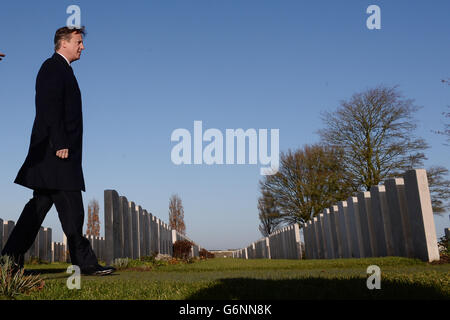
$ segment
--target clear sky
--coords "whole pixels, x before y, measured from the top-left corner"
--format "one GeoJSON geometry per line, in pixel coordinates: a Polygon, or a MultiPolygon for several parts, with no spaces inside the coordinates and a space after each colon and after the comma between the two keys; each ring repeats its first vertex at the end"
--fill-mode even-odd
{"type": "MultiPolygon", "coordinates": [[[[353,94],[378,85],[398,85],[402,93],[423,107],[416,115],[417,133],[431,145],[426,165],[442,165],[450,169],[450,148],[443,145],[445,138],[430,131],[444,127],[442,114],[450,103],[450,87],[440,82],[450,76],[449,1],[374,1],[354,0],[328,1],[222,0],[162,1],[9,1],[2,1],[0,9],[0,52],[7,54],[0,67],[0,219],[17,221],[24,205],[32,196],[32,191],[12,183],[27,153],[34,114],[34,88],[36,75],[43,61],[53,54],[53,37],[56,29],[66,24],[68,6],[74,4],[81,8],[81,24],[86,26],[85,50],[73,66],[82,92],[84,127],[83,167],[87,190],[83,194],[85,209],[89,200],[96,198],[101,206],[101,231],[103,235],[103,190],[112,188],[168,223],[169,196],[176,192],[183,201],[188,236],[206,249],[241,248],[260,238],[257,204],[261,165],[174,165],[171,160],[171,151],[175,144],[169,140],[174,129],[185,128],[192,133],[195,119],[203,122],[203,129],[216,128],[225,134],[225,129],[279,129],[281,152],[319,141],[317,130],[323,127],[320,117],[322,111],[336,109],[341,100],[350,98],[353,94]],[[367,6],[375,4],[381,7],[381,30],[369,30],[366,26],[367,6]]],[[[53,241],[62,241],[62,230],[54,207],[42,225],[53,228],[53,241]]],[[[438,236],[442,236],[444,227],[450,227],[449,215],[435,217],[438,236]]]]}

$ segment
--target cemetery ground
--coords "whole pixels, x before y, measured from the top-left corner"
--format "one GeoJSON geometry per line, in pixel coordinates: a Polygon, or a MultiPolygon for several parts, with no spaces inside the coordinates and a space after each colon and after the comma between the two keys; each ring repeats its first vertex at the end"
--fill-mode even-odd
{"type": "Polygon", "coordinates": [[[217,258],[185,261],[172,259],[167,261],[143,260],[130,260],[125,268],[119,268],[114,274],[102,277],[90,276],[81,276],[81,288],[69,290],[66,284],[70,274],[66,273],[68,263],[38,264],[29,264],[25,266],[27,270],[40,275],[44,282],[44,287],[24,294],[15,295],[12,299],[39,300],[129,300],[190,300],[268,299],[272,300],[315,299],[450,299],[450,263],[428,263],[415,259],[395,257],[376,258],[323,260],[286,260],[217,258]],[[371,265],[378,265],[381,270],[381,289],[367,289],[367,267],[371,265]]]}

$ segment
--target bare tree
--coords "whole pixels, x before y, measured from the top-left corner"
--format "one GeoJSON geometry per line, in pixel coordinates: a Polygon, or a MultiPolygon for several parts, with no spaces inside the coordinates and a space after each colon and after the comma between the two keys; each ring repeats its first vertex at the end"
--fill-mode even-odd
{"type": "Polygon", "coordinates": [[[263,188],[261,190],[262,195],[258,200],[259,219],[261,223],[259,226],[259,230],[264,237],[268,236],[278,229],[278,228],[282,222],[281,216],[275,200],[271,193],[263,188]]]}
{"type": "Polygon", "coordinates": [[[348,198],[352,192],[351,185],[347,179],[343,168],[341,164],[342,154],[340,149],[318,145],[312,145],[293,152],[290,150],[286,153],[282,153],[280,159],[280,168],[277,174],[265,177],[260,183],[261,189],[267,191],[273,198],[280,213],[280,218],[284,223],[289,224],[308,221],[312,217],[323,211],[323,209],[330,206],[336,202],[348,198]]]}
{"type": "Polygon", "coordinates": [[[413,105],[413,100],[404,98],[398,91],[396,87],[388,87],[380,86],[361,93],[354,94],[350,100],[341,102],[340,107],[334,112],[325,112],[322,117],[326,125],[325,129],[319,131],[322,141],[327,145],[344,149],[344,160],[343,164],[355,188],[369,190],[370,186],[377,185],[386,178],[397,175],[412,167],[422,167],[426,155],[422,152],[430,146],[422,139],[414,136],[416,125],[413,121],[413,115],[420,107],[413,105]]]}
{"type": "MultiPolygon", "coordinates": [[[[434,133],[446,136],[446,142],[448,142],[443,144],[450,147],[450,124],[449,122],[445,122],[447,123],[444,123],[444,130],[433,130],[434,133]]],[[[442,114],[447,121],[450,117],[450,112],[442,112],[442,114]]],[[[446,80],[441,80],[442,83],[447,83],[445,84],[450,85],[450,78],[446,80]]],[[[450,109],[450,105],[446,107],[450,109]]]]}
{"type": "Polygon", "coordinates": [[[93,199],[89,202],[88,207],[88,221],[87,226],[86,235],[91,236],[97,236],[97,238],[100,234],[100,230],[99,211],[99,204],[97,200],[93,199]]]}
{"type": "Polygon", "coordinates": [[[182,202],[179,196],[175,194],[173,194],[170,199],[169,204],[169,223],[172,229],[176,230],[182,234],[185,234],[186,226],[185,227],[184,216],[184,211],[183,207],[182,202]]]}
{"type": "Polygon", "coordinates": [[[427,169],[427,175],[429,186],[432,202],[433,212],[437,214],[442,214],[446,212],[450,209],[450,202],[449,204],[450,196],[450,180],[444,178],[449,174],[449,170],[444,167],[440,166],[434,166],[427,169]]]}

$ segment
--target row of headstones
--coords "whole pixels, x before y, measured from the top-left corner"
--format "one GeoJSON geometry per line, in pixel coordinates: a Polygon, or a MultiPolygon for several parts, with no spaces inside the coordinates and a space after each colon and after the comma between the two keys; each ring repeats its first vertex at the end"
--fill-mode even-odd
{"type": "MultiPolygon", "coordinates": [[[[26,262],[32,259],[39,259],[48,262],[70,262],[70,257],[67,251],[67,240],[64,234],[63,242],[52,242],[52,229],[41,227],[32,245],[26,253],[24,257],[26,262]]],[[[0,220],[0,224],[3,228],[0,228],[0,247],[2,248],[8,239],[12,231],[15,226],[15,222],[11,220],[6,221],[0,220]]],[[[103,260],[104,248],[104,238],[84,235],[90,242],[92,247],[98,258],[103,260]]]]}
{"type": "MultiPolygon", "coordinates": [[[[32,258],[37,259],[48,262],[66,262],[66,245],[62,243],[56,242],[52,242],[52,228],[47,228],[41,227],[32,245],[26,253],[24,257],[26,262],[30,261],[32,258]]],[[[11,220],[6,221],[0,220],[0,248],[3,248],[7,241],[11,233],[15,226],[15,222],[11,220]]]]}
{"type": "Polygon", "coordinates": [[[126,197],[120,195],[114,190],[104,190],[105,244],[104,259],[108,265],[118,258],[129,258],[136,259],[145,256],[149,256],[155,253],[173,255],[173,238],[171,228],[161,220],[133,202],[129,202],[126,197]]]}
{"type": "Polygon", "coordinates": [[[98,260],[106,261],[105,260],[105,252],[106,242],[104,237],[89,235],[85,235],[85,239],[86,237],[90,242],[92,248],[98,260]]]}
{"type": "MultiPolygon", "coordinates": [[[[53,262],[65,262],[70,263],[70,256],[68,251],[67,238],[63,232],[63,243],[56,242],[52,242],[51,246],[51,254],[52,260],[47,260],[53,262]]],[[[105,241],[104,237],[94,236],[85,234],[84,237],[88,239],[94,252],[96,256],[99,260],[104,260],[105,245],[105,241]]]]}
{"type": "Polygon", "coordinates": [[[51,262],[69,262],[67,261],[71,259],[70,258],[66,249],[67,248],[66,244],[58,242],[52,242],[52,249],[51,247],[52,253],[52,258],[51,262]]]}
{"type": "Polygon", "coordinates": [[[248,247],[234,251],[232,256],[235,258],[252,259],[256,258],[279,259],[302,259],[302,244],[300,238],[300,229],[298,224],[294,224],[283,228],[249,245],[248,247]]]}
{"type": "MultiPolygon", "coordinates": [[[[88,235],[84,235],[85,238],[89,240],[92,248],[96,256],[100,260],[105,261],[105,254],[106,242],[104,237],[88,235]]],[[[52,262],[56,261],[63,262],[70,262],[70,256],[64,251],[67,246],[67,240],[64,234],[64,243],[52,242],[52,256],[53,258],[52,262]]],[[[190,239],[182,235],[174,230],[172,230],[172,242],[179,240],[188,240],[192,242],[190,239]]],[[[191,249],[191,257],[199,256],[200,247],[198,245],[194,244],[191,249]]]]}
{"type": "Polygon", "coordinates": [[[402,178],[388,179],[381,185],[371,187],[369,192],[359,192],[356,197],[349,197],[346,201],[342,201],[321,213],[303,225],[306,258],[315,259],[352,258],[367,257],[400,256],[420,259],[426,261],[440,260],[426,171],[422,169],[408,170],[402,178]]]}

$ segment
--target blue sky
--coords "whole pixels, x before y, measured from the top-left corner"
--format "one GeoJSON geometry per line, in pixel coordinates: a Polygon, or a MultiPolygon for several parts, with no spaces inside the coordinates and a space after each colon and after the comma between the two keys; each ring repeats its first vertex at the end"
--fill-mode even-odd
{"type": "MultiPolygon", "coordinates": [[[[280,151],[320,141],[316,131],[322,127],[320,112],[335,110],[341,100],[350,98],[353,94],[378,85],[398,85],[401,92],[423,108],[416,114],[417,133],[431,145],[426,165],[443,165],[450,169],[449,148],[443,145],[445,139],[430,130],[443,128],[442,114],[450,103],[450,88],[439,81],[450,76],[449,1],[401,1],[254,1],[220,0],[164,1],[3,1],[0,10],[0,51],[8,55],[0,64],[0,150],[0,187],[1,219],[16,221],[33,192],[12,183],[27,153],[34,114],[34,87],[36,74],[43,61],[53,53],[53,37],[56,29],[66,24],[68,6],[74,4],[81,8],[81,23],[86,26],[85,50],[80,60],[72,64],[82,92],[84,124],[83,166],[87,190],[83,194],[85,209],[89,200],[95,198],[100,202],[103,233],[103,190],[112,188],[167,222],[169,197],[176,192],[183,201],[188,236],[207,249],[240,248],[260,238],[257,204],[260,165],[173,165],[170,156],[174,143],[170,141],[171,133],[178,128],[186,128],[192,133],[195,119],[203,121],[203,129],[216,128],[225,133],[225,129],[280,129],[280,151]],[[381,7],[381,30],[368,30],[366,8],[373,3],[381,7]]],[[[44,222],[44,226],[53,228],[53,240],[62,241],[62,231],[54,207],[44,222]]],[[[435,218],[438,237],[450,224],[448,214],[435,218]]]]}

